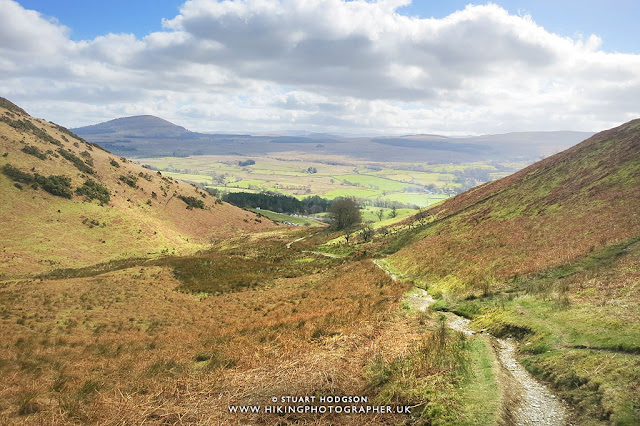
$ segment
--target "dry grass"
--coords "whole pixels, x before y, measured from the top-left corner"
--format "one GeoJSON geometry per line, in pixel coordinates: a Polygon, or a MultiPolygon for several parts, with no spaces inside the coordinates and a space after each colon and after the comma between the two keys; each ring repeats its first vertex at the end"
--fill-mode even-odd
{"type": "MultiPolygon", "coordinates": [[[[29,279],[5,281],[0,284],[0,370],[3,380],[0,390],[0,422],[11,424],[66,424],[76,422],[110,424],[148,423],[152,424],[211,423],[250,421],[285,424],[299,420],[329,423],[348,421],[345,417],[323,418],[315,416],[231,418],[226,407],[231,404],[266,404],[273,395],[362,395],[365,387],[362,367],[382,333],[391,333],[391,314],[406,286],[392,283],[385,274],[368,261],[360,261],[292,278],[274,277],[254,288],[214,295],[183,293],[174,290],[181,285],[168,266],[131,267],[91,277],[50,280],[29,279]]],[[[249,250],[247,256],[260,258],[249,250]]]]}
{"type": "Polygon", "coordinates": [[[20,188],[8,177],[0,173],[0,232],[3,237],[3,246],[0,252],[0,276],[15,276],[67,267],[79,267],[121,258],[155,256],[168,253],[187,254],[202,249],[213,240],[218,241],[240,233],[264,230],[274,225],[269,221],[260,219],[252,213],[224,203],[217,203],[215,198],[186,183],[176,181],[117,157],[97,147],[75,138],[54,124],[17,112],[0,109],[0,167],[9,164],[26,173],[37,173],[43,176],[60,175],[69,177],[74,194],[72,199],[57,197],[39,188],[35,189],[29,184],[19,184],[20,188]],[[95,181],[108,189],[110,200],[102,207],[97,200],[87,202],[84,197],[74,192],[88,180],[95,181]],[[204,209],[188,209],[179,196],[190,197],[203,201],[204,209]],[[44,160],[23,151],[26,146],[45,155],[44,160]],[[18,122],[28,122],[33,128],[13,127],[18,122]],[[132,177],[133,187],[120,180],[124,177],[132,177]],[[58,152],[62,149],[73,161],[66,159],[58,152]],[[91,227],[85,224],[94,222],[100,225],[91,227]]]}

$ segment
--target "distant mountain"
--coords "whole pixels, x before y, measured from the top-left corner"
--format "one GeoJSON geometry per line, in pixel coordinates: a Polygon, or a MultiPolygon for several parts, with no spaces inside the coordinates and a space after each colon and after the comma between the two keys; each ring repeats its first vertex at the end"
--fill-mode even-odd
{"type": "Polygon", "coordinates": [[[292,151],[321,155],[344,156],[371,161],[450,163],[481,161],[534,161],[572,146],[594,134],[585,132],[529,132],[454,138],[437,135],[411,135],[392,137],[345,137],[328,134],[298,131],[285,131],[280,134],[271,133],[258,135],[238,134],[208,134],[192,132],[160,118],[152,116],[138,116],[115,119],[104,123],[73,129],[79,135],[117,154],[137,158],[164,156],[214,155],[262,155],[279,152],[292,151]]]}
{"type": "MultiPolygon", "coordinates": [[[[56,124],[32,117],[8,100],[0,97],[0,225],[2,247],[0,254],[0,276],[44,272],[52,269],[85,266],[130,257],[145,257],[176,253],[188,253],[204,247],[211,242],[248,230],[262,229],[271,225],[253,214],[221,201],[194,186],[168,178],[110,153],[56,124]]],[[[184,134],[187,130],[155,117],[143,116],[117,120],[92,128],[96,131],[131,132],[165,132],[169,134],[184,134]]]]}
{"type": "Polygon", "coordinates": [[[180,137],[190,133],[187,129],[155,116],[149,115],[140,115],[120,118],[97,124],[70,130],[81,136],[108,135],[126,137],[165,138],[180,137]]]}

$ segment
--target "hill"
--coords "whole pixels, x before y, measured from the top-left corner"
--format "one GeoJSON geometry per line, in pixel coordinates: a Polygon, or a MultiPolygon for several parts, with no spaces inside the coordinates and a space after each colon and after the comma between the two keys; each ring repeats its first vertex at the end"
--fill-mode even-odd
{"type": "Polygon", "coordinates": [[[107,134],[125,137],[146,137],[150,138],[165,137],[180,137],[192,133],[183,127],[174,124],[166,120],[150,115],[140,115],[115,119],[94,125],[83,127],[79,133],[86,135],[98,135],[107,134]]]}
{"type": "MultiPolygon", "coordinates": [[[[141,167],[89,143],[56,124],[32,117],[6,99],[0,98],[0,190],[1,197],[0,225],[3,243],[0,259],[0,273],[7,276],[48,271],[52,269],[83,266],[117,259],[192,252],[215,240],[246,230],[263,229],[269,225],[252,214],[225,203],[195,187],[141,167]]],[[[142,116],[135,122],[146,122],[152,129],[167,128],[176,131],[172,126],[142,116]]]]}
{"type": "Polygon", "coordinates": [[[614,129],[602,132],[567,150],[532,165],[508,177],[474,188],[422,213],[433,223],[411,237],[414,242],[394,256],[399,262],[412,263],[415,271],[442,279],[455,269],[464,286],[492,279],[505,279],[542,270],[578,259],[590,251],[623,241],[640,233],[640,119],[614,129]],[[438,265],[438,268],[426,268],[419,265],[438,265]]]}
{"type": "Polygon", "coordinates": [[[519,345],[519,358],[529,371],[548,383],[574,409],[575,424],[638,424],[640,420],[640,315],[640,299],[637,289],[640,277],[640,119],[600,133],[571,148],[537,163],[510,176],[472,189],[407,220],[405,230],[387,240],[380,252],[391,254],[387,260],[396,272],[424,288],[437,299],[432,309],[451,312],[470,319],[476,331],[488,331],[492,336],[515,338],[519,345]]]}
{"type": "Polygon", "coordinates": [[[72,129],[77,134],[119,155],[141,158],[150,157],[204,155],[263,155],[268,153],[297,152],[327,156],[343,156],[370,161],[381,161],[441,163],[455,163],[481,161],[534,161],[543,156],[547,156],[569,147],[592,135],[592,133],[563,131],[555,132],[528,132],[453,138],[436,135],[412,135],[392,137],[344,137],[328,134],[301,132],[287,132],[258,135],[240,134],[208,134],[192,132],[157,117],[149,116],[121,118],[94,125],[72,129]]]}

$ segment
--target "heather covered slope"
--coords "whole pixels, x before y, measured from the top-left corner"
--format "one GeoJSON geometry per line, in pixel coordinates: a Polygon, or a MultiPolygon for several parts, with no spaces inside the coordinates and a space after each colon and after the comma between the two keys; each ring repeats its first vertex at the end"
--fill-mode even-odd
{"type": "Polygon", "coordinates": [[[639,291],[640,261],[640,119],[618,127],[598,134],[570,149],[533,165],[511,176],[468,191],[407,221],[408,229],[392,237],[382,250],[392,254],[388,260],[398,273],[414,281],[437,299],[432,309],[452,312],[471,319],[470,327],[500,337],[512,337],[519,343],[519,358],[529,371],[548,384],[571,408],[576,424],[640,424],[640,295],[639,291]]]}
{"type": "Polygon", "coordinates": [[[430,224],[420,228],[394,247],[405,245],[391,259],[400,267],[431,280],[444,280],[459,290],[490,285],[518,275],[532,273],[573,261],[589,252],[624,240],[640,234],[640,120],[636,120],[616,128],[602,132],[567,150],[543,160],[508,177],[473,189],[422,213],[430,224]]]}
{"type": "Polygon", "coordinates": [[[113,155],[79,138],[60,126],[35,118],[5,99],[0,98],[0,233],[2,237],[0,256],[0,274],[7,276],[41,272],[59,268],[83,266],[122,258],[193,252],[211,241],[234,235],[238,232],[258,230],[271,226],[252,214],[225,203],[184,182],[178,182],[113,155]]]}

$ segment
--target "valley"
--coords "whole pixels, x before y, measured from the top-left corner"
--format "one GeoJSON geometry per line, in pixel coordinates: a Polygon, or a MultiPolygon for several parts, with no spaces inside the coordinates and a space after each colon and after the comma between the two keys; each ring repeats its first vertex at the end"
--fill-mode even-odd
{"type": "Polygon", "coordinates": [[[496,162],[413,163],[339,157],[336,161],[284,151],[267,155],[212,154],[121,158],[53,123],[32,117],[19,107],[2,98],[0,137],[2,262],[0,272],[0,424],[469,424],[525,424],[536,419],[551,424],[635,424],[640,418],[640,299],[637,286],[640,279],[640,122],[636,120],[594,136],[505,177],[496,162]],[[284,225],[289,219],[260,209],[242,210],[207,190],[259,192],[268,189],[299,198],[317,194],[331,199],[370,191],[359,198],[363,222],[346,233],[310,217],[296,217],[300,226],[284,225]],[[268,406],[273,397],[364,395],[374,406],[411,406],[411,414],[379,412],[369,414],[232,412],[230,406],[268,406]],[[467,169],[484,169],[491,179],[454,196],[456,180],[467,169]],[[394,219],[384,201],[400,195],[433,197],[424,202],[399,203],[394,219]]]}

